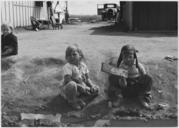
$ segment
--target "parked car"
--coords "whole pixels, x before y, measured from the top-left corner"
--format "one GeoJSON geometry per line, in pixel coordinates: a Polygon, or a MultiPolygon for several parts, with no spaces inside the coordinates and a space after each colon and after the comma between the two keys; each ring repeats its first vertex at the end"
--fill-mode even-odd
{"type": "Polygon", "coordinates": [[[103,16],[102,17],[103,22],[104,21],[109,20],[115,20],[117,15],[118,9],[118,8],[117,4],[113,3],[108,3],[104,4],[98,4],[97,8],[98,14],[99,15],[103,16]]]}

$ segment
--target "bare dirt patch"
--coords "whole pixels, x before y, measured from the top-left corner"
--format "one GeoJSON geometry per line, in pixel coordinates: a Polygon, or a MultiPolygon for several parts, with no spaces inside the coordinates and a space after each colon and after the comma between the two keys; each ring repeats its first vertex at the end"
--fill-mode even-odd
{"type": "MultiPolygon", "coordinates": [[[[7,58],[1,60],[2,71],[1,75],[2,81],[1,91],[2,97],[2,126],[21,126],[20,113],[27,113],[50,114],[55,114],[59,113],[62,114],[62,122],[61,126],[93,126],[96,120],[101,119],[106,119],[111,120],[113,126],[123,126],[122,123],[116,124],[115,121],[121,120],[125,120],[129,121],[134,120],[155,120],[157,119],[162,120],[166,119],[168,120],[172,119],[176,121],[170,126],[177,125],[177,85],[177,79],[178,75],[177,70],[177,61],[171,62],[163,58],[168,54],[177,56],[177,37],[155,37],[133,36],[121,35],[115,36],[109,31],[105,30],[105,34],[100,30],[100,35],[93,33],[91,27],[100,27],[99,24],[86,24],[74,26],[73,25],[65,26],[63,31],[51,31],[49,30],[45,31],[20,33],[18,34],[19,40],[19,56],[7,58]],[[114,62],[116,61],[116,57],[119,55],[120,49],[126,43],[135,45],[139,51],[139,58],[144,64],[154,81],[152,92],[153,97],[152,104],[165,103],[170,107],[164,108],[157,106],[151,110],[147,110],[141,107],[135,100],[127,101],[123,101],[118,108],[109,108],[104,90],[108,87],[108,75],[100,71],[101,66],[101,62],[108,62],[111,57],[115,57],[114,62]],[[76,43],[81,47],[85,54],[86,58],[86,62],[90,70],[91,79],[100,87],[100,95],[91,102],[82,111],[74,113],[70,116],[69,112],[73,112],[73,110],[62,97],[59,96],[59,86],[62,79],[62,73],[61,71],[62,67],[65,63],[64,55],[66,46],[73,44],[76,43]]],[[[45,125],[41,124],[43,126],[58,126],[52,122],[45,125]]],[[[34,126],[33,122],[27,122],[24,123],[29,126],[34,126]]],[[[135,125],[140,127],[140,121],[135,125]]]]}

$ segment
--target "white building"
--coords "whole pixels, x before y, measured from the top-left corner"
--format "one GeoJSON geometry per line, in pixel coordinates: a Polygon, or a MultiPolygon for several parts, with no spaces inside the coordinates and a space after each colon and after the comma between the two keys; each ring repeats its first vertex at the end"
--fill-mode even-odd
{"type": "MultiPolygon", "coordinates": [[[[32,16],[38,19],[49,19],[49,13],[50,13],[48,8],[49,6],[49,2],[54,4],[58,2],[56,1],[30,1],[26,0],[22,1],[7,1],[3,0],[5,1],[1,1],[1,23],[5,22],[9,22],[12,23],[13,27],[22,27],[31,25],[30,18],[30,16],[32,16]]],[[[64,8],[60,10],[63,10],[65,7],[66,9],[65,2],[66,1],[59,1],[60,6],[58,7],[60,8],[64,8]]]]}

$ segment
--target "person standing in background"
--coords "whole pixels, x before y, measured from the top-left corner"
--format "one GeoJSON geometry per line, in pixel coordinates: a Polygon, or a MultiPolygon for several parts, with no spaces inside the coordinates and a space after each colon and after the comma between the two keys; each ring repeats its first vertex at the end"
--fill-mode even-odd
{"type": "Polygon", "coordinates": [[[60,5],[59,1],[57,1],[55,5],[55,2],[53,2],[52,8],[54,8],[54,15],[55,19],[58,19],[58,23],[60,24],[61,28],[63,28],[63,20],[65,19],[65,15],[64,11],[63,6],[60,5]]]}

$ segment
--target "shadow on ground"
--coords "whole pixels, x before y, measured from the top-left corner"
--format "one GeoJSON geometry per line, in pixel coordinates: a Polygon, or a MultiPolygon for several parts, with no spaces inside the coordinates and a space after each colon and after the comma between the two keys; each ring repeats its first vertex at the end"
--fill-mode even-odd
{"type": "MultiPolygon", "coordinates": [[[[14,31],[16,32],[14,33],[20,33],[32,31],[36,32],[38,31],[36,31],[31,27],[33,26],[28,26],[24,27],[16,27],[14,31]]],[[[41,26],[39,30],[53,30],[52,26],[50,24],[49,28],[48,25],[43,25],[42,28],[41,26]]]]}
{"type": "Polygon", "coordinates": [[[64,114],[62,113],[66,113],[73,110],[72,108],[62,96],[59,95],[55,97],[48,103],[47,102],[47,107],[48,111],[49,111],[54,114],[59,113],[64,114]]]}
{"type": "Polygon", "coordinates": [[[5,71],[7,71],[9,69],[16,63],[15,60],[13,60],[8,58],[6,59],[2,59],[1,62],[1,68],[2,72],[5,71]]]}
{"type": "MultiPolygon", "coordinates": [[[[59,113],[63,114],[71,111],[75,111],[74,110],[68,103],[67,100],[66,100],[61,96],[59,95],[54,97],[46,104],[47,108],[47,112],[48,111],[54,114],[59,113]]],[[[84,97],[84,96],[80,99],[83,99],[83,102],[84,100],[86,104],[90,104],[93,99],[96,98],[95,96],[91,97],[84,97]]]]}
{"type": "Polygon", "coordinates": [[[147,38],[154,37],[177,37],[178,33],[177,31],[170,31],[172,32],[168,31],[128,31],[128,29],[124,26],[126,25],[121,24],[117,25],[113,23],[114,24],[109,23],[111,24],[104,25],[106,26],[94,27],[88,30],[92,30],[94,31],[90,34],[93,35],[105,35],[112,36],[110,35],[115,36],[127,36],[144,37],[149,37],[147,38]]]}

